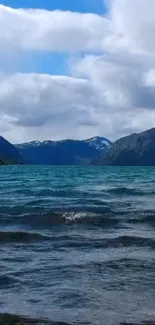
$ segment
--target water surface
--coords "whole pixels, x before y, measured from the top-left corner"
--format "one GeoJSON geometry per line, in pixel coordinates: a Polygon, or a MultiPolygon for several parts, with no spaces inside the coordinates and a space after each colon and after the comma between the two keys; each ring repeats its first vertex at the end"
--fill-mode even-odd
{"type": "Polygon", "coordinates": [[[55,322],[101,325],[102,324],[118,324],[122,322],[138,322],[155,319],[155,168],[149,168],[79,167],[9,166],[0,168],[0,311],[40,319],[45,319],[55,322]]]}

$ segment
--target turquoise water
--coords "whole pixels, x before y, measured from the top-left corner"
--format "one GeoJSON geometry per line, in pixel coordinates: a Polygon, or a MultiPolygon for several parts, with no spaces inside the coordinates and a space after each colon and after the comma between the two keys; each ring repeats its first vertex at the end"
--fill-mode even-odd
{"type": "Polygon", "coordinates": [[[155,168],[74,167],[14,166],[12,167],[0,167],[0,311],[15,314],[58,322],[62,321],[71,324],[119,324],[123,322],[139,322],[145,320],[155,319],[155,168]]]}

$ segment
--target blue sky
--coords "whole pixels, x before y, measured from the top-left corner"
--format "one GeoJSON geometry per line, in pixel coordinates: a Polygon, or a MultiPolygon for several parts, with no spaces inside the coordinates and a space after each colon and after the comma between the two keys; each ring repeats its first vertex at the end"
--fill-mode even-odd
{"type": "Polygon", "coordinates": [[[4,0],[0,2],[2,3],[1,4],[12,7],[17,8],[21,7],[26,8],[42,8],[50,10],[60,9],[61,10],[66,10],[82,12],[92,12],[100,14],[105,12],[105,7],[103,3],[103,0],[4,0]]]}
{"type": "MultiPolygon", "coordinates": [[[[17,8],[39,8],[49,10],[55,10],[72,11],[86,13],[95,13],[101,15],[105,14],[106,8],[103,0],[4,0],[0,2],[0,3],[6,6],[17,8]]],[[[23,72],[28,72],[48,73],[56,75],[68,75],[69,71],[67,62],[71,59],[67,53],[57,53],[51,52],[51,53],[27,54],[24,58],[24,66],[23,64],[23,59],[21,63],[18,58],[18,63],[14,65],[11,65],[11,72],[14,72],[14,69],[23,72]]],[[[1,63],[0,65],[1,70],[5,69],[5,71],[9,69],[10,71],[10,66],[5,66],[3,62],[1,67],[1,63]]]]}

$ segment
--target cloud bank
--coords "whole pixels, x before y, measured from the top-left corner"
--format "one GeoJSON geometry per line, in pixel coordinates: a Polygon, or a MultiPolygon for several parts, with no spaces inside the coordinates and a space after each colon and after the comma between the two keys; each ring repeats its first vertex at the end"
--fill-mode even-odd
{"type": "Polygon", "coordinates": [[[1,133],[13,142],[30,140],[34,138],[43,139],[49,138],[58,139],[69,137],[74,138],[82,138],[94,135],[102,135],[115,139],[126,134],[155,126],[155,45],[154,41],[155,23],[155,0],[109,0],[108,5],[108,13],[104,16],[69,12],[25,9],[14,9],[0,5],[0,46],[1,58],[6,58],[12,55],[17,56],[23,53],[58,52],[65,52],[71,54],[72,58],[69,64],[69,76],[56,76],[36,73],[23,74],[18,71],[14,75],[0,73],[0,125],[1,133]]]}

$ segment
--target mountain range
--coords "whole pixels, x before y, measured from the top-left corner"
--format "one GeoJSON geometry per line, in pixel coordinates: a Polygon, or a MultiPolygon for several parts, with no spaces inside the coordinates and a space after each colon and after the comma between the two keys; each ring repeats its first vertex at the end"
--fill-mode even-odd
{"type": "Polygon", "coordinates": [[[44,165],[95,165],[118,166],[155,166],[155,128],[139,133],[135,133],[120,139],[113,143],[109,140],[103,137],[95,137],[84,140],[70,140],[70,139],[59,141],[55,141],[47,140],[42,142],[40,141],[34,141],[21,144],[12,145],[12,144],[2,137],[0,137],[0,165],[7,164],[21,164],[44,165]]]}
{"type": "Polygon", "coordinates": [[[93,159],[97,159],[108,150],[111,145],[111,141],[103,137],[94,137],[89,139],[83,140],[70,140],[70,139],[59,141],[55,141],[47,140],[42,142],[40,141],[35,141],[19,144],[13,145],[6,140],[2,137],[0,137],[0,158],[1,164],[12,164],[10,163],[41,165],[67,165],[86,164],[93,159]]]}

